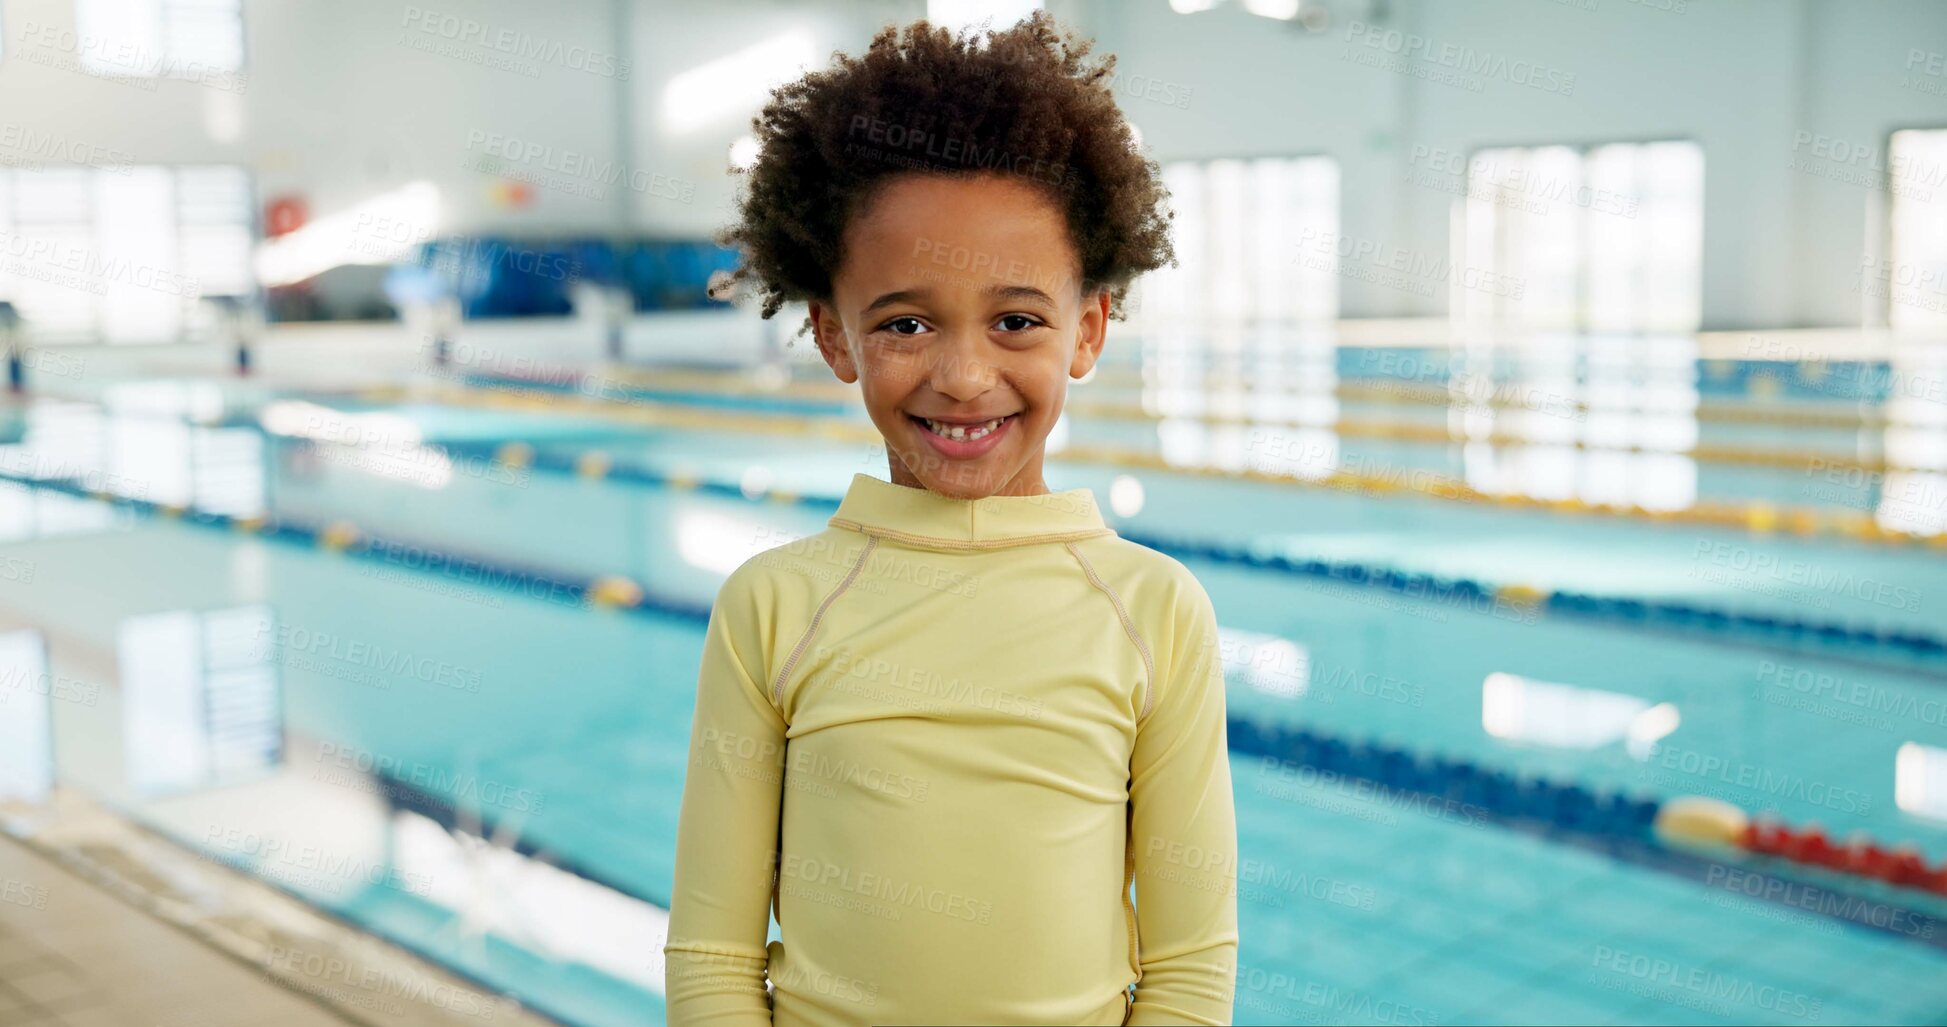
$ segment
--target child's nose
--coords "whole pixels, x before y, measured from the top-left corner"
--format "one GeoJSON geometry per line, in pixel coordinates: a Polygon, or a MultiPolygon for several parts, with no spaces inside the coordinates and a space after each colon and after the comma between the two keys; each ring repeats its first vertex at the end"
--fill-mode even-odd
{"type": "Polygon", "coordinates": [[[930,368],[929,383],[935,390],[959,400],[971,399],[992,388],[998,377],[997,368],[984,358],[981,352],[987,341],[975,332],[962,332],[950,338],[947,345],[937,348],[935,358],[930,368]]]}

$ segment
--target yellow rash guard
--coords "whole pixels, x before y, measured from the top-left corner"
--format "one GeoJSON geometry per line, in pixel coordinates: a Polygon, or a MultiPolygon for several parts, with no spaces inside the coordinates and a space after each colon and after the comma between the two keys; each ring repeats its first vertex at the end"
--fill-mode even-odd
{"type": "Polygon", "coordinates": [[[690,1025],[1098,1024],[1230,1023],[1237,947],[1235,827],[1216,616],[1203,586],[1177,560],[1121,538],[1104,523],[1090,489],[966,501],[857,474],[825,531],[757,554],[723,583],[708,624],[682,804],[665,967],[668,1023],[690,1025]],[[765,943],[772,912],[782,940],[765,943]]]}

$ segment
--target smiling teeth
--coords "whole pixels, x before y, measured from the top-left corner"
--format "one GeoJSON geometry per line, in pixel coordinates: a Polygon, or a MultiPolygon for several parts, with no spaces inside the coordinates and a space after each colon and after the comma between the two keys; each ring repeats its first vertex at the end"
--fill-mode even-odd
{"type": "Polygon", "coordinates": [[[946,438],[962,441],[974,441],[984,437],[998,427],[1007,418],[1003,417],[970,427],[946,424],[928,419],[922,419],[932,432],[946,438]]]}

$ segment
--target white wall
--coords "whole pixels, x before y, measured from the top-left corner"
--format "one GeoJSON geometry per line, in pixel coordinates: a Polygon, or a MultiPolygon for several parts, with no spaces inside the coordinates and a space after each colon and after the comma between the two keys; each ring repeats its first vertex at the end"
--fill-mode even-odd
{"type": "MultiPolygon", "coordinates": [[[[1322,34],[1230,10],[1182,17],[1163,0],[1053,0],[1055,11],[1120,56],[1121,103],[1159,159],[1326,153],[1342,164],[1344,234],[1439,257],[1447,256],[1450,195],[1407,181],[1415,145],[1468,152],[1480,146],[1659,138],[1693,138],[1706,148],[1703,313],[1705,328],[1860,324],[1859,257],[1878,243],[1885,193],[1793,169],[1794,156],[1834,171],[1838,166],[1792,148],[1802,132],[1880,148],[1894,126],[1947,124],[1947,95],[1903,84],[1910,49],[1947,50],[1947,4],[1933,0],[1683,0],[1646,0],[1326,0],[1335,20],[1322,34]],[[1572,97],[1491,79],[1477,92],[1347,60],[1365,48],[1346,31],[1352,21],[1383,22],[1442,45],[1540,63],[1576,77],[1572,97]]],[[[300,192],[320,215],[421,177],[441,186],[448,229],[524,234],[625,231],[693,237],[711,234],[728,219],[736,181],[725,173],[727,149],[758,106],[685,132],[669,125],[660,92],[673,75],[785,31],[803,30],[817,55],[860,50],[877,27],[923,14],[924,0],[426,0],[246,0],[249,72],[240,94],[169,79],[142,90],[30,61],[29,25],[72,26],[71,0],[0,0],[6,55],[0,62],[0,127],[53,133],[129,153],[137,163],[241,162],[255,169],[265,193],[300,192]],[[627,59],[627,80],[567,67],[569,59],[529,60],[533,75],[416,49],[411,43],[444,45],[470,59],[491,56],[488,46],[448,40],[407,18],[412,8],[465,16],[493,33],[627,59]],[[505,209],[491,199],[492,176],[462,166],[488,134],[580,155],[579,171],[556,173],[527,209],[505,209]],[[566,189],[619,165],[625,176],[595,200],[566,189]]],[[[1441,314],[1445,295],[1425,297],[1348,277],[1341,308],[1351,318],[1441,314]]]]}

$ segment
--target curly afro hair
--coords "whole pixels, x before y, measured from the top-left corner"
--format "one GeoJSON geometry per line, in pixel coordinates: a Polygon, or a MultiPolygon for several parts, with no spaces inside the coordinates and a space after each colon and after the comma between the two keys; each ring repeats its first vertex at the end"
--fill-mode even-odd
{"type": "Polygon", "coordinates": [[[762,296],[762,316],[769,319],[788,301],[829,300],[847,225],[886,181],[904,174],[1009,174],[1039,186],[1064,210],[1085,290],[1108,289],[1112,316],[1120,319],[1128,285],[1140,274],[1175,262],[1169,238],[1170,215],[1158,164],[1143,156],[1112,95],[1113,54],[1090,62],[1091,42],[1061,31],[1044,10],[1009,28],[958,35],[923,20],[879,31],[862,57],[835,54],[836,66],[779,87],[753,124],[760,149],[739,200],[738,221],[719,235],[718,242],[741,251],[741,265],[714,291],[720,295],[752,281],[762,296]]]}

